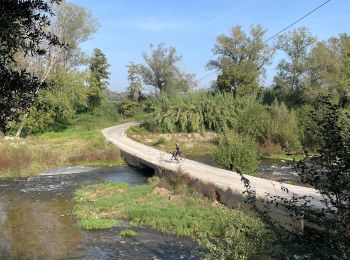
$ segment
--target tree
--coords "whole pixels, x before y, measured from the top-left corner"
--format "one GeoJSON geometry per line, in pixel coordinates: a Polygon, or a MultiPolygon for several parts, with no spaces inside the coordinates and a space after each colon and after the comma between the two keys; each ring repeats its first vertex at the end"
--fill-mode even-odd
{"type": "Polygon", "coordinates": [[[259,25],[250,27],[250,34],[248,35],[243,31],[241,26],[235,26],[231,28],[229,35],[221,35],[217,37],[217,42],[212,51],[217,58],[213,60],[210,60],[207,66],[210,69],[218,71],[218,76],[214,86],[215,90],[237,94],[256,93],[260,91],[259,80],[264,75],[265,69],[265,65],[269,64],[273,55],[273,49],[263,42],[263,37],[266,31],[259,25]]]}
{"type": "Polygon", "coordinates": [[[159,44],[156,48],[151,44],[151,54],[143,53],[143,57],[145,61],[146,65],[141,64],[137,65],[140,68],[138,73],[141,77],[144,84],[149,86],[153,86],[157,90],[161,92],[176,92],[178,91],[183,92],[187,91],[191,88],[196,85],[194,79],[194,75],[187,74],[180,69],[177,64],[183,58],[177,54],[176,49],[172,47],[168,48],[165,47],[164,44],[159,44]]]}
{"type": "Polygon", "coordinates": [[[288,57],[283,59],[277,64],[277,74],[274,78],[273,87],[276,97],[281,101],[283,101],[290,106],[299,105],[304,102],[304,93],[307,86],[307,78],[309,66],[309,60],[310,54],[316,42],[316,38],[311,35],[307,28],[303,27],[279,36],[276,44],[276,48],[283,51],[288,57]]]}
{"type": "Polygon", "coordinates": [[[127,90],[129,94],[129,98],[135,101],[139,100],[139,99],[142,95],[142,79],[140,75],[140,66],[133,63],[131,63],[127,66],[128,68],[128,78],[129,84],[127,90]]]}
{"type": "Polygon", "coordinates": [[[89,10],[83,7],[62,1],[59,5],[54,5],[53,8],[55,15],[50,21],[50,25],[44,29],[48,32],[56,35],[60,42],[65,43],[64,45],[51,45],[46,41],[41,42],[39,47],[46,50],[46,55],[41,55],[25,56],[25,53],[18,53],[16,57],[16,65],[19,69],[26,68],[32,73],[36,75],[42,82],[49,78],[53,74],[59,70],[59,74],[62,70],[66,71],[81,65],[88,63],[88,59],[84,53],[79,49],[79,44],[91,38],[91,35],[97,31],[98,23],[89,10]]]}
{"type": "MultiPolygon", "coordinates": [[[[97,30],[98,24],[96,20],[86,8],[62,1],[59,5],[53,5],[53,9],[55,16],[50,19],[50,24],[43,29],[48,33],[54,34],[60,42],[65,43],[58,45],[50,45],[47,40],[41,42],[39,47],[46,50],[45,56],[36,54],[29,56],[22,52],[16,53],[16,63],[13,65],[19,70],[26,68],[29,72],[38,77],[39,82],[49,81],[51,82],[55,81],[49,89],[54,95],[61,91],[60,85],[66,85],[62,80],[64,81],[62,74],[66,73],[68,79],[71,73],[75,73],[73,70],[78,66],[85,64],[87,59],[85,54],[79,49],[79,44],[89,39],[93,33],[97,30]],[[54,85],[57,85],[56,90],[54,85]]],[[[45,111],[50,111],[51,118],[59,118],[59,115],[52,116],[53,110],[39,110],[41,113],[35,113],[37,107],[49,107],[48,101],[53,100],[52,107],[56,106],[57,102],[52,99],[38,97],[35,103],[35,107],[30,109],[31,113],[35,115],[36,121],[39,122],[38,115],[45,117],[45,111]]],[[[27,127],[30,120],[26,120],[29,114],[29,110],[26,110],[21,117],[21,124],[17,132],[16,137],[20,136],[25,122],[27,127]]],[[[38,94],[42,96],[44,92],[46,97],[51,96],[46,92],[39,91],[38,94]]],[[[71,91],[76,93],[75,86],[69,85],[72,87],[71,91]]],[[[62,105],[61,109],[68,107],[62,105]]],[[[54,110],[58,113],[62,112],[59,110],[54,110]]],[[[46,120],[49,125],[51,120],[46,120]]]]}
{"type": "Polygon", "coordinates": [[[66,70],[73,67],[88,63],[88,59],[84,53],[80,50],[79,45],[84,42],[90,39],[92,35],[96,32],[99,26],[98,21],[94,18],[89,10],[83,7],[63,1],[60,5],[56,5],[54,9],[56,16],[52,23],[51,30],[57,35],[60,40],[68,45],[67,47],[63,49],[58,61],[62,68],[66,70]]]}
{"type": "Polygon", "coordinates": [[[107,89],[110,72],[108,71],[109,65],[107,62],[107,59],[104,53],[100,49],[94,48],[93,56],[90,61],[90,74],[88,94],[88,105],[91,112],[102,103],[101,102],[104,96],[104,91],[107,89]]]}
{"type": "Polygon", "coordinates": [[[256,170],[258,166],[259,162],[258,158],[259,158],[258,148],[257,145],[252,137],[244,135],[239,135],[232,131],[224,131],[219,137],[218,142],[218,146],[214,152],[214,157],[217,164],[227,169],[235,171],[246,174],[256,174],[256,170]]]}
{"type": "Polygon", "coordinates": [[[350,59],[349,55],[350,45],[350,36],[346,34],[341,34],[337,37],[332,37],[326,41],[320,42],[313,49],[310,57],[309,82],[309,87],[306,94],[310,101],[314,101],[318,94],[331,95],[335,102],[341,102],[344,106],[350,104],[349,100],[350,86],[350,59]]]}
{"type": "Polygon", "coordinates": [[[17,120],[22,112],[27,110],[32,104],[38,94],[38,90],[46,87],[45,83],[40,81],[37,77],[27,72],[26,69],[16,70],[14,65],[16,53],[21,52],[25,55],[44,55],[47,51],[41,47],[41,43],[45,41],[51,46],[60,44],[56,36],[51,33],[46,31],[45,28],[50,25],[50,18],[53,14],[51,4],[61,2],[58,0],[53,0],[49,2],[43,0],[27,1],[20,1],[4,0],[0,6],[0,94],[0,131],[6,132],[8,123],[17,120]]]}
{"type": "Polygon", "coordinates": [[[46,89],[40,90],[38,96],[35,101],[33,106],[29,110],[28,116],[22,119],[24,132],[28,134],[39,132],[42,132],[49,129],[61,129],[66,126],[76,113],[87,112],[86,88],[84,85],[86,78],[86,72],[68,71],[61,70],[61,73],[57,72],[51,77],[54,84],[52,84],[46,89]]]}

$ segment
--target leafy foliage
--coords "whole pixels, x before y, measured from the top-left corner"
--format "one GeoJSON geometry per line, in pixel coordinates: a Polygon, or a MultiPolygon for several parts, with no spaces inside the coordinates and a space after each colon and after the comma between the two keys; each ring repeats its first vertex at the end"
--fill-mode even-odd
{"type": "Polygon", "coordinates": [[[195,85],[194,79],[194,75],[188,74],[184,72],[179,68],[178,63],[182,58],[181,56],[177,54],[176,49],[172,47],[166,48],[164,44],[160,44],[155,47],[151,44],[151,54],[143,53],[145,64],[139,64],[137,65],[133,64],[129,68],[129,79],[137,75],[141,78],[144,85],[154,87],[156,91],[165,92],[183,92],[187,91],[195,85]]]}
{"type": "MultiPolygon", "coordinates": [[[[299,167],[301,180],[313,186],[320,192],[324,199],[323,202],[326,207],[325,213],[333,216],[332,221],[323,221],[323,225],[327,223],[332,236],[330,237],[332,244],[336,247],[349,245],[350,237],[350,143],[350,114],[342,112],[341,107],[329,101],[329,98],[321,98],[320,105],[323,109],[323,114],[321,118],[315,112],[311,115],[317,124],[316,132],[317,154],[313,156],[309,156],[297,166],[299,167]]],[[[348,249],[344,248],[344,252],[349,258],[350,252],[348,249]]],[[[325,216],[321,215],[323,220],[325,216]]]]}
{"type": "MultiPolygon", "coordinates": [[[[7,0],[2,3],[0,7],[0,29],[1,33],[0,38],[0,92],[2,93],[0,97],[0,131],[6,132],[8,122],[17,120],[22,111],[26,111],[32,104],[39,90],[43,88],[47,85],[41,82],[34,76],[28,73],[25,69],[17,71],[12,68],[15,61],[15,53],[22,52],[26,55],[31,55],[36,54],[41,55],[45,54],[45,50],[40,47],[41,42],[46,41],[53,45],[59,45],[58,38],[44,30],[50,23],[49,16],[53,14],[50,4],[43,0],[29,1],[15,1],[7,0]]],[[[55,0],[53,2],[61,2],[55,0]]]]}
{"type": "Polygon", "coordinates": [[[234,26],[230,31],[229,35],[221,35],[217,37],[217,43],[213,49],[213,54],[218,57],[214,60],[209,61],[208,68],[218,70],[219,74],[214,86],[216,90],[233,93],[234,94],[248,94],[260,92],[259,79],[264,73],[264,66],[269,64],[273,53],[273,49],[263,42],[263,37],[266,31],[259,25],[251,27],[249,36],[243,31],[241,26],[234,26]]]}
{"type": "Polygon", "coordinates": [[[277,98],[286,102],[291,106],[302,104],[305,100],[304,93],[308,83],[308,79],[309,57],[316,40],[305,27],[302,27],[285,34],[279,36],[276,46],[276,48],[283,51],[287,54],[287,58],[280,61],[277,67],[277,74],[274,79],[274,90],[277,98]]]}
{"type": "Polygon", "coordinates": [[[270,131],[271,138],[275,143],[279,143],[282,147],[288,150],[295,150],[300,146],[298,124],[298,120],[294,111],[290,111],[284,103],[280,103],[275,100],[272,104],[270,108],[271,120],[270,127],[270,131]]]}
{"type": "Polygon", "coordinates": [[[219,133],[229,129],[234,130],[236,133],[249,136],[260,144],[270,139],[284,147],[294,149],[299,147],[299,139],[298,122],[294,112],[289,110],[285,105],[277,102],[273,104],[270,108],[262,104],[259,100],[256,95],[234,96],[228,93],[211,93],[207,91],[199,91],[185,94],[160,94],[146,102],[146,110],[153,114],[146,122],[146,126],[150,131],[171,132],[201,132],[209,130],[214,131],[219,133]]]}
{"type": "Polygon", "coordinates": [[[86,112],[87,108],[86,90],[84,86],[84,81],[85,77],[84,73],[72,72],[65,72],[63,71],[52,76],[51,79],[53,83],[51,87],[45,90],[40,91],[34,105],[30,108],[28,117],[23,119],[24,125],[24,129],[26,133],[33,133],[42,132],[46,130],[53,129],[62,125],[68,125],[69,121],[73,118],[76,113],[86,112]]]}
{"type": "Polygon", "coordinates": [[[135,101],[137,101],[141,99],[142,97],[142,91],[141,93],[142,87],[142,79],[140,75],[140,66],[133,63],[131,63],[127,66],[128,68],[128,78],[129,84],[127,90],[128,90],[129,98],[135,101]]]}
{"type": "Polygon", "coordinates": [[[218,165],[230,170],[235,170],[235,171],[247,174],[255,174],[259,163],[259,156],[257,144],[255,142],[251,137],[237,134],[231,131],[227,131],[219,136],[219,142],[218,146],[214,152],[214,158],[218,165]]]}
{"type": "Polygon", "coordinates": [[[94,50],[93,56],[90,61],[90,75],[88,92],[87,96],[88,102],[88,106],[91,111],[95,110],[99,105],[100,107],[101,102],[104,97],[104,91],[107,87],[109,83],[108,82],[109,77],[110,73],[108,72],[109,64],[107,63],[107,59],[104,53],[100,49],[96,48],[94,50]]]}

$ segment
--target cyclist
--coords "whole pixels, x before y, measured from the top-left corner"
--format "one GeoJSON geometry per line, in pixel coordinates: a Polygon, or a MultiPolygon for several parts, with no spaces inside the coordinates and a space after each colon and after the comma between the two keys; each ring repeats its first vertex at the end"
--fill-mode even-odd
{"type": "Polygon", "coordinates": [[[181,154],[180,149],[180,147],[178,143],[176,143],[175,148],[175,152],[173,154],[173,158],[177,161],[179,162],[178,156],[181,154]]]}

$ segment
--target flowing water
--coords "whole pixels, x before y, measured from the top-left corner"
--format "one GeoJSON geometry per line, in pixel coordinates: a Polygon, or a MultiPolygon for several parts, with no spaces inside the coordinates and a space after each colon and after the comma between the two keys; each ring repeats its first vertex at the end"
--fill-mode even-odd
{"type": "Polygon", "coordinates": [[[105,181],[126,182],[132,185],[145,183],[147,178],[143,172],[126,166],[120,167],[92,168],[88,167],[69,167],[51,170],[40,176],[24,179],[0,181],[0,259],[199,259],[191,252],[196,246],[195,242],[188,238],[183,238],[145,228],[134,228],[139,234],[134,238],[124,238],[119,235],[120,230],[128,226],[127,221],[120,226],[107,230],[85,231],[78,226],[77,221],[72,214],[74,206],[72,198],[75,189],[81,186],[105,181]]]}

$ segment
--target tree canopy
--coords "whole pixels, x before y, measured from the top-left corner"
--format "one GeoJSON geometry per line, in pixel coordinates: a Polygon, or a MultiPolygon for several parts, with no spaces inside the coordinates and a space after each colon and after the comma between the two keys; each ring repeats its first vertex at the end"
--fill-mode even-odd
{"type": "Polygon", "coordinates": [[[104,91],[107,89],[110,72],[108,71],[109,65],[106,57],[104,53],[99,49],[95,47],[92,58],[90,60],[90,64],[89,68],[90,70],[90,74],[88,94],[88,105],[90,110],[93,110],[100,105],[102,98],[103,100],[104,91]]]}
{"type": "Polygon", "coordinates": [[[151,45],[151,54],[143,53],[145,64],[140,64],[134,65],[133,73],[140,75],[143,84],[147,86],[152,86],[156,91],[165,92],[184,92],[190,90],[196,84],[194,79],[194,75],[186,73],[179,68],[178,63],[182,58],[179,54],[178,56],[176,49],[172,47],[166,48],[164,44],[160,44],[156,46],[151,45]]]}
{"type": "Polygon", "coordinates": [[[259,81],[264,74],[265,70],[265,65],[269,64],[273,55],[273,49],[263,42],[263,37],[266,31],[259,25],[250,27],[249,35],[244,32],[241,26],[236,26],[232,27],[228,35],[221,35],[217,37],[217,42],[212,51],[216,58],[217,59],[210,60],[207,66],[210,69],[218,71],[218,76],[214,86],[216,90],[238,94],[257,93],[260,89],[259,81]]]}

